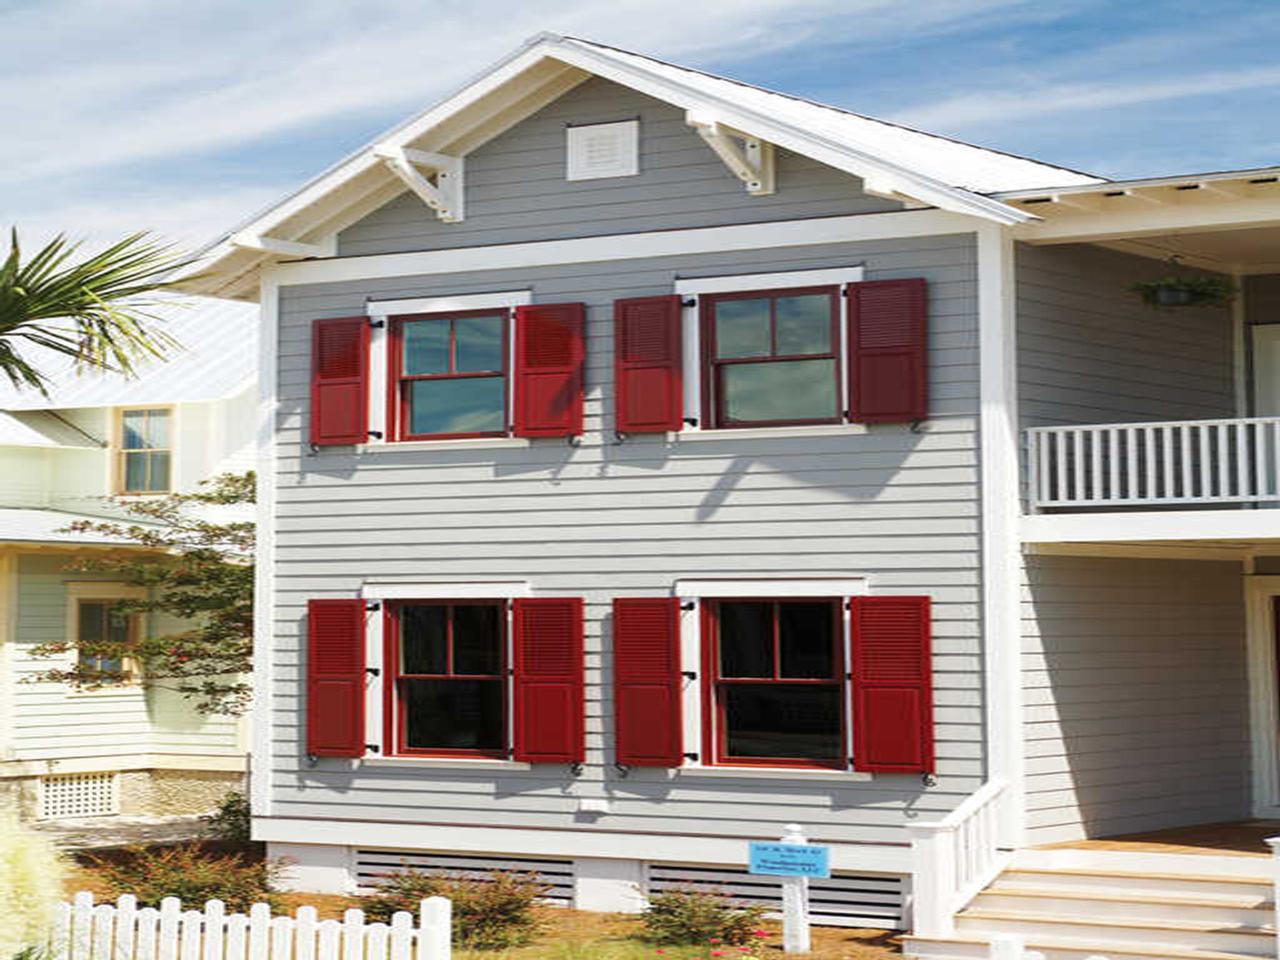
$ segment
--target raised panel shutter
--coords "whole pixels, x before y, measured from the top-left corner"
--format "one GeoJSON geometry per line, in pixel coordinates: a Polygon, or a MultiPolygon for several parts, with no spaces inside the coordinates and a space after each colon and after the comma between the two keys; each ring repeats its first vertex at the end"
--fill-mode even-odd
{"type": "Polygon", "coordinates": [[[584,757],[584,705],[583,602],[581,598],[521,598],[513,601],[514,693],[514,759],[534,763],[580,763],[584,757]]]}
{"type": "Polygon", "coordinates": [[[315,320],[312,331],[312,360],[310,442],[317,446],[358,444],[368,440],[368,389],[369,319],[365,317],[315,320]]]}
{"type": "Polygon", "coordinates": [[[359,599],[318,599],[308,601],[308,635],[306,679],[307,754],[324,757],[360,757],[364,751],[365,636],[365,602],[359,599]]]}
{"type": "Polygon", "coordinates": [[[681,297],[673,295],[615,300],[615,383],[616,427],[619,432],[632,433],[679,431],[683,425],[681,297]]]}
{"type": "Polygon", "coordinates": [[[520,306],[516,308],[516,342],[514,434],[524,437],[572,436],[581,434],[583,423],[583,385],[585,308],[581,303],[520,306]]]}
{"type": "Polygon", "coordinates": [[[927,286],[923,278],[852,283],[848,286],[850,419],[856,422],[871,423],[911,422],[926,419],[928,400],[927,375],[927,286]]]}
{"type": "Polygon", "coordinates": [[[852,602],[852,672],[854,769],[871,772],[931,773],[934,769],[930,598],[922,596],[855,597],[852,602]]]}
{"type": "Polygon", "coordinates": [[[678,767],[682,763],[681,684],[679,636],[679,598],[627,598],[614,600],[613,608],[614,690],[616,749],[616,763],[632,766],[678,767]]]}

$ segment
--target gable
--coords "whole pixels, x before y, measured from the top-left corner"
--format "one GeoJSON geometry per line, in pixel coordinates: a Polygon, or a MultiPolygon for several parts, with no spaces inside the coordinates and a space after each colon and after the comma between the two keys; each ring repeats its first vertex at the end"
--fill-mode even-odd
{"type": "Polygon", "coordinates": [[[776,151],[777,191],[769,196],[748,196],[742,183],[686,123],[683,109],[602,78],[592,77],[467,155],[464,222],[443,223],[413,193],[405,192],[338,234],[339,256],[403,252],[603,235],[900,210],[903,204],[864,193],[860,178],[787,150],[776,151]],[[634,176],[572,181],[566,179],[566,126],[637,119],[640,131],[640,172],[634,176]]]}

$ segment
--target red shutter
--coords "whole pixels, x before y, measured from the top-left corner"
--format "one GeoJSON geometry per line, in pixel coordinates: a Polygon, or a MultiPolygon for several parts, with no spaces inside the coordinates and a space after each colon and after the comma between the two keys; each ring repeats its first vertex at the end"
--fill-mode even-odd
{"type": "Polygon", "coordinates": [[[516,310],[516,346],[514,434],[523,437],[571,436],[581,434],[583,425],[583,385],[585,308],[581,303],[519,306],[516,310]]]}
{"type": "Polygon", "coordinates": [[[634,766],[679,767],[682,760],[681,687],[679,636],[679,598],[615,599],[613,608],[614,690],[616,763],[634,766]]]}
{"type": "Polygon", "coordinates": [[[855,597],[852,602],[852,672],[854,769],[871,772],[932,773],[934,769],[930,598],[921,596],[855,597]]]}
{"type": "Polygon", "coordinates": [[[849,325],[850,419],[856,422],[871,423],[911,422],[926,418],[928,400],[926,342],[927,289],[925,280],[917,278],[851,283],[847,291],[849,325]]]}
{"type": "Polygon", "coordinates": [[[580,763],[584,758],[584,707],[583,602],[581,598],[523,598],[513,600],[514,687],[514,756],[516,760],[533,763],[580,763]]]}
{"type": "Polygon", "coordinates": [[[308,601],[307,698],[307,754],[325,757],[360,757],[364,751],[365,632],[365,602],[359,599],[320,599],[308,601]]]}
{"type": "Polygon", "coordinates": [[[614,306],[615,328],[615,381],[616,427],[620,433],[637,433],[679,431],[683,425],[681,298],[675,295],[617,300],[614,306]]]}
{"type": "Polygon", "coordinates": [[[369,321],[366,316],[314,321],[312,333],[312,362],[310,442],[315,445],[348,445],[366,442],[368,438],[368,383],[369,321]]]}

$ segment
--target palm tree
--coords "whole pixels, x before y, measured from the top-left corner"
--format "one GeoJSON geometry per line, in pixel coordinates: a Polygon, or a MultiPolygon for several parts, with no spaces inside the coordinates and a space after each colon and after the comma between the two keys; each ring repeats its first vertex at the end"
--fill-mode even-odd
{"type": "Polygon", "coordinates": [[[157,318],[146,311],[158,301],[150,296],[172,285],[169,276],[183,261],[171,247],[156,242],[144,233],[135,233],[91,256],[76,259],[80,244],[58,234],[24,264],[16,230],[12,231],[10,253],[0,265],[0,370],[14,385],[28,387],[47,393],[47,378],[20,349],[25,344],[75,358],[78,365],[133,375],[138,361],[148,357],[160,358],[177,343],[156,325],[157,318]]]}

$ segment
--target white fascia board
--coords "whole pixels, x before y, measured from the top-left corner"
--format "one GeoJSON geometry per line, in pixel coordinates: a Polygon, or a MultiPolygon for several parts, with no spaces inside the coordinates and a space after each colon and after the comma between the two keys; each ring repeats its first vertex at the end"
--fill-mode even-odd
{"type": "Polygon", "coordinates": [[[731,598],[842,597],[866,595],[870,590],[867,577],[843,577],[839,578],[718,578],[677,580],[673,587],[673,595],[677,597],[702,598],[731,598]]]}
{"type": "Polygon", "coordinates": [[[839,285],[862,281],[865,270],[861,265],[844,268],[770,273],[758,273],[737,275],[693,278],[676,278],[675,289],[677,294],[694,296],[707,293],[749,291],[753,289],[781,289],[797,287],[839,285]]]}
{"type": "Polygon", "coordinates": [[[1238,181],[1250,181],[1275,177],[1280,177],[1280,167],[1267,167],[1242,170],[1111,181],[1046,188],[1031,188],[993,192],[990,196],[1003,200],[1035,199],[1056,195],[1065,195],[1087,193],[1107,193],[1145,188],[1238,181]]]}
{"type": "Polygon", "coordinates": [[[361,597],[371,600],[503,599],[531,596],[531,589],[528,580],[506,580],[501,581],[435,582],[398,582],[366,581],[361,588],[361,597]]]}
{"type": "Polygon", "coordinates": [[[1161,511],[1160,510],[1082,514],[1043,514],[1022,516],[1020,527],[1021,540],[1025,543],[1064,543],[1203,540],[1218,541],[1230,540],[1251,541],[1280,539],[1280,511],[1264,510],[1225,510],[1161,511]]]}
{"type": "Polygon", "coordinates": [[[374,318],[425,313],[439,313],[499,308],[511,308],[532,303],[531,289],[518,290],[472,295],[461,295],[441,297],[379,300],[373,299],[366,301],[366,314],[374,318]]]}
{"type": "Polygon", "coordinates": [[[1016,238],[1033,244],[1048,243],[1085,242],[1175,233],[1206,232],[1280,225],[1280,184],[1273,184],[1265,194],[1244,199],[1223,198],[1217,195],[1211,200],[1202,200],[1134,205],[1123,200],[1118,204],[1107,198],[1097,211],[1083,212],[1047,217],[1036,222],[1021,225],[1014,230],[1016,238]]]}
{"type": "Polygon", "coordinates": [[[279,264],[272,269],[280,284],[291,285],[506,269],[734,251],[955,234],[972,234],[982,222],[970,216],[939,210],[914,210],[813,219],[626,234],[524,243],[366,256],[279,264]]]}

